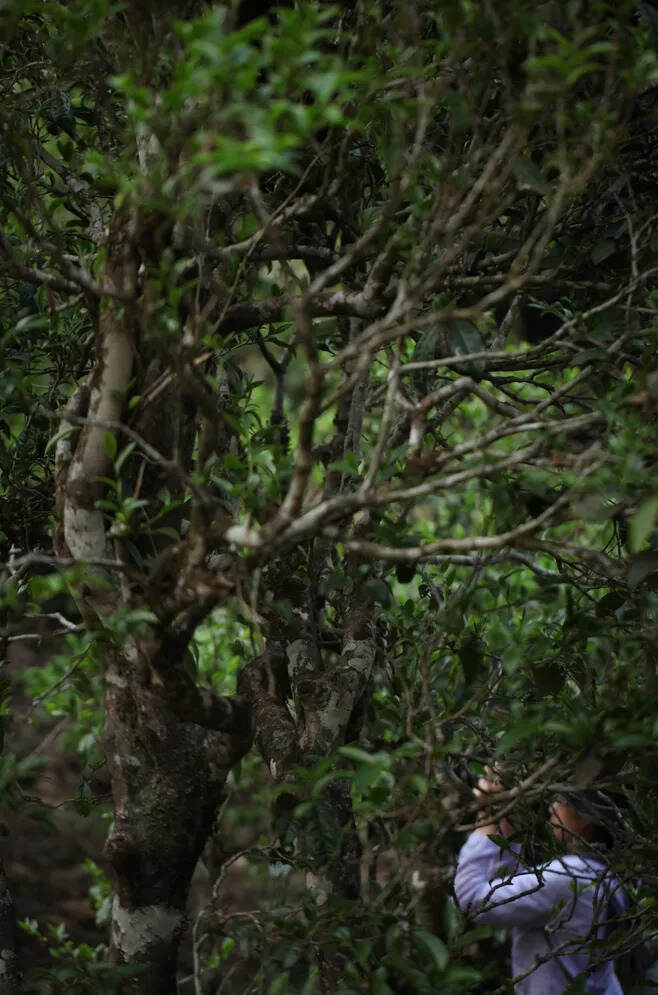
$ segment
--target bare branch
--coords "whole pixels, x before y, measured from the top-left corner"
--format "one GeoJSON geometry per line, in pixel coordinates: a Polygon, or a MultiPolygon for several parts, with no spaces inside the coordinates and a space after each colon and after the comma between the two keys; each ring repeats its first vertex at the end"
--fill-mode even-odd
{"type": "Polygon", "coordinates": [[[296,517],[302,504],[307,483],[313,466],[312,449],[315,422],[320,410],[321,396],[324,379],[318,360],[317,347],[309,315],[302,302],[296,315],[298,335],[305,348],[309,365],[309,379],[305,402],[301,411],[293,477],[279,511],[264,529],[263,534],[268,537],[276,536],[296,517]]]}
{"type": "Polygon", "coordinates": [[[336,291],[331,293],[313,295],[307,294],[303,299],[289,300],[285,297],[266,298],[262,300],[241,302],[228,308],[216,327],[216,332],[221,335],[253,328],[258,328],[268,324],[292,319],[293,314],[301,307],[306,308],[310,318],[320,317],[349,316],[371,318],[383,312],[385,306],[380,302],[369,303],[360,292],[353,291],[349,292],[336,291]]]}

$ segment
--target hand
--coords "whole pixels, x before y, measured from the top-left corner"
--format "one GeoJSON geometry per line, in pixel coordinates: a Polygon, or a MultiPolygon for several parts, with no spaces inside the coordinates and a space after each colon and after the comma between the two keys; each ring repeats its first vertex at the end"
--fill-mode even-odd
{"type": "MultiPolygon", "coordinates": [[[[504,790],[502,783],[493,775],[491,769],[486,767],[486,776],[480,778],[474,792],[475,798],[489,797],[494,793],[504,790]]],[[[496,822],[487,823],[476,828],[475,832],[485,835],[498,835],[509,837],[513,835],[515,830],[509,819],[503,818],[496,822]]],[[[478,823],[492,816],[492,808],[488,807],[478,811],[478,823]]]]}

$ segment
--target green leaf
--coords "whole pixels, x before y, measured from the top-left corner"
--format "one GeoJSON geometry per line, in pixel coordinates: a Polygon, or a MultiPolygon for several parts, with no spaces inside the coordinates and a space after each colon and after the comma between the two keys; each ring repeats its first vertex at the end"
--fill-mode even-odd
{"type": "Polygon", "coordinates": [[[367,963],[369,957],[372,951],[373,943],[371,940],[358,940],[355,945],[354,951],[355,957],[358,963],[363,964],[367,963]]]}
{"type": "MultiPolygon", "coordinates": [[[[456,319],[451,323],[450,340],[450,347],[455,355],[466,355],[485,351],[486,347],[478,326],[468,319],[456,319]]],[[[484,360],[475,360],[467,366],[464,366],[464,372],[475,377],[480,376],[484,369],[484,360]]]]}
{"type": "Polygon", "coordinates": [[[354,453],[350,450],[346,451],[342,460],[333,462],[329,465],[329,469],[347,474],[348,475],[354,476],[358,475],[358,462],[354,453]]]}
{"type": "MultiPolygon", "coordinates": [[[[115,467],[118,475],[124,463],[134,450],[136,446],[136,442],[131,442],[124,448],[116,460],[115,467]]],[[[115,441],[115,447],[116,445],[116,439],[115,441]]]]}
{"type": "Polygon", "coordinates": [[[309,975],[301,991],[300,995],[315,995],[319,981],[319,973],[317,968],[313,967],[310,971],[309,975]]]}
{"type": "Polygon", "coordinates": [[[390,766],[390,758],[387,754],[380,752],[371,754],[360,748],[352,746],[342,746],[338,751],[341,755],[361,763],[373,764],[386,769],[390,766]]]}
{"type": "Polygon", "coordinates": [[[103,439],[103,444],[106,455],[110,461],[114,461],[117,453],[117,441],[115,435],[111,432],[105,432],[103,439]]]}
{"type": "Polygon", "coordinates": [[[394,995],[393,991],[387,983],[387,973],[386,969],[382,964],[376,971],[373,977],[372,986],[372,995],[394,995]]]}
{"type": "Polygon", "coordinates": [[[60,431],[49,440],[44,450],[44,454],[46,454],[62,440],[72,433],[80,431],[80,426],[74,426],[70,425],[60,431]]]}
{"type": "Polygon", "coordinates": [[[536,735],[538,727],[537,718],[523,719],[511,727],[502,737],[499,741],[496,748],[496,754],[501,755],[517,743],[536,735]]]}
{"type": "Polygon", "coordinates": [[[630,549],[633,554],[639,552],[652,531],[658,514],[658,497],[653,497],[642,504],[631,520],[629,532],[630,544],[630,549]]]}
{"type": "Polygon", "coordinates": [[[478,636],[472,632],[466,632],[461,642],[458,651],[459,657],[463,672],[466,685],[469,686],[476,680],[481,671],[484,660],[482,650],[481,642],[478,636]]]}
{"type": "Polygon", "coordinates": [[[416,943],[420,948],[422,952],[430,956],[439,971],[443,972],[447,965],[449,957],[448,951],[445,945],[439,938],[425,930],[417,929],[414,932],[414,939],[416,943]]]}
{"type": "Polygon", "coordinates": [[[592,262],[597,265],[616,252],[616,244],[612,239],[604,238],[595,244],[592,250],[591,255],[592,262]]]}
{"type": "Polygon", "coordinates": [[[517,179],[521,184],[543,194],[550,192],[550,188],[537,165],[528,157],[522,156],[517,159],[514,165],[514,172],[517,179]]]}
{"type": "Polygon", "coordinates": [[[51,320],[49,315],[36,315],[30,314],[20,319],[15,326],[15,332],[18,333],[30,330],[46,329],[49,327],[51,320]]]}
{"type": "Polygon", "coordinates": [[[593,361],[604,361],[606,357],[606,354],[604,350],[600,348],[588,348],[580,351],[574,355],[572,361],[573,365],[583,366],[593,361]]]}
{"type": "Polygon", "coordinates": [[[384,607],[389,607],[392,599],[390,590],[387,584],[382,580],[378,578],[370,578],[363,586],[363,592],[374,602],[380,604],[384,607]]]}
{"type": "Polygon", "coordinates": [[[162,526],[154,529],[149,529],[149,534],[154,535],[163,535],[175,541],[180,541],[180,535],[175,528],[166,526],[162,526]]]}
{"type": "Polygon", "coordinates": [[[411,359],[412,362],[423,362],[435,359],[438,342],[438,330],[434,327],[430,327],[422,333],[416,343],[411,359]]]}
{"type": "Polygon", "coordinates": [[[491,927],[487,926],[480,926],[469,930],[456,938],[454,942],[455,947],[460,948],[478,942],[491,936],[491,927]]]}
{"type": "Polygon", "coordinates": [[[290,972],[286,971],[279,975],[278,975],[270,985],[268,989],[268,995],[287,995],[289,989],[288,987],[290,972]]]}
{"type": "Polygon", "coordinates": [[[94,805],[91,789],[87,781],[82,781],[78,788],[74,802],[76,810],[84,817],[88,816],[92,810],[94,805]]]}
{"type": "Polygon", "coordinates": [[[658,552],[649,551],[641,553],[634,558],[629,569],[627,577],[627,582],[631,590],[635,588],[650,576],[658,572],[658,552]]]}
{"type": "Polygon", "coordinates": [[[456,355],[467,355],[471,353],[480,352],[485,350],[485,345],[478,327],[475,323],[467,319],[458,318],[454,320],[451,324],[450,344],[456,355]]]}
{"type": "Polygon", "coordinates": [[[596,616],[601,618],[607,615],[612,615],[624,604],[627,599],[617,591],[611,591],[605,595],[597,602],[595,612],[596,616]]]}

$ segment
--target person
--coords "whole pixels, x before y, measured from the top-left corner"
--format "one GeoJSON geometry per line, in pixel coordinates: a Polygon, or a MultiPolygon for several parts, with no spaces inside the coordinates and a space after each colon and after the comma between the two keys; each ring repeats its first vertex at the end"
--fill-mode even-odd
{"type": "MultiPolygon", "coordinates": [[[[454,885],[455,896],[461,911],[477,923],[510,928],[511,934],[511,963],[516,995],[562,995],[569,992],[584,992],[588,995],[624,995],[612,960],[601,960],[603,943],[628,906],[628,899],[594,844],[607,844],[606,814],[612,805],[602,792],[589,792],[557,797],[551,806],[550,821],[554,834],[567,853],[533,870],[521,864],[519,843],[500,845],[492,837],[512,837],[515,829],[507,818],[477,826],[460,850],[454,885]]],[[[489,776],[480,779],[475,794],[480,797],[501,790],[501,785],[489,776]]],[[[491,807],[479,814],[479,824],[491,815],[491,807]]]]}

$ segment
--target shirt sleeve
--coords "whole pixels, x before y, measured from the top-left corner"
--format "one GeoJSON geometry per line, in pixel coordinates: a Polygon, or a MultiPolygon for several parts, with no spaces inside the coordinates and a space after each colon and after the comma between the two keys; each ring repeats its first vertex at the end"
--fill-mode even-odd
{"type": "Polygon", "coordinates": [[[577,883],[566,862],[557,860],[536,871],[529,871],[519,862],[513,867],[514,857],[504,851],[486,835],[473,832],[461,849],[454,884],[456,898],[461,910],[479,923],[510,927],[539,927],[547,924],[561,914],[561,918],[569,919],[574,910],[578,892],[577,883]]]}

